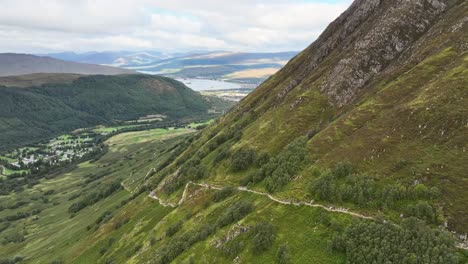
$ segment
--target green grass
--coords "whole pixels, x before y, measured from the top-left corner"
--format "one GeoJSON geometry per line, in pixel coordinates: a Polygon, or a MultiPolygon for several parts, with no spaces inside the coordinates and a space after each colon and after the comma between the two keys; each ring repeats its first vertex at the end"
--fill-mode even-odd
{"type": "MultiPolygon", "coordinates": [[[[18,193],[0,197],[0,206],[11,206],[20,200],[27,203],[15,209],[7,209],[0,211],[0,218],[35,209],[43,210],[35,217],[31,217],[13,222],[11,227],[0,233],[0,242],[6,236],[16,232],[25,233],[26,241],[18,244],[12,243],[0,245],[1,259],[16,256],[24,256],[28,263],[47,263],[53,260],[64,260],[68,262],[84,253],[98,241],[100,237],[106,236],[101,229],[94,231],[96,219],[107,211],[119,214],[116,208],[122,201],[128,198],[131,194],[124,189],[84,209],[72,218],[67,210],[72,203],[77,202],[84,195],[98,189],[100,185],[108,183],[116,179],[121,179],[125,185],[133,190],[141,185],[143,179],[147,172],[170,155],[167,150],[184,138],[177,137],[192,130],[181,129],[177,130],[158,130],[124,133],[109,139],[112,145],[108,153],[95,163],[85,162],[79,165],[70,172],[47,179],[42,180],[40,184],[18,193]],[[89,177],[100,173],[106,174],[103,177],[89,183],[84,182],[89,177]],[[45,196],[44,192],[54,190],[53,194],[45,196]],[[86,226],[92,226],[92,230],[87,230],[86,226]],[[80,197],[70,200],[73,197],[80,194],[80,197]],[[43,201],[41,197],[47,197],[47,201],[43,201]]],[[[167,210],[155,204],[155,210],[141,211],[142,215],[147,214],[148,221],[153,221],[154,216],[163,217],[167,210]]],[[[136,218],[130,222],[130,226],[142,222],[136,218]]],[[[127,226],[121,229],[124,235],[127,226]]],[[[82,258],[88,259],[86,252],[82,258]]],[[[115,230],[105,231],[110,233],[115,230]]]]}
{"type": "Polygon", "coordinates": [[[142,125],[124,125],[122,126],[118,126],[104,127],[100,127],[92,130],[95,132],[98,133],[109,133],[118,131],[123,129],[139,127],[142,125]]]}
{"type": "Polygon", "coordinates": [[[11,163],[16,161],[18,160],[5,156],[0,156],[1,161],[2,160],[5,160],[11,163]]]}
{"type": "Polygon", "coordinates": [[[30,171],[28,170],[12,170],[5,167],[1,167],[0,169],[2,169],[1,173],[0,174],[2,174],[6,176],[7,176],[14,174],[27,173],[30,171]]]}

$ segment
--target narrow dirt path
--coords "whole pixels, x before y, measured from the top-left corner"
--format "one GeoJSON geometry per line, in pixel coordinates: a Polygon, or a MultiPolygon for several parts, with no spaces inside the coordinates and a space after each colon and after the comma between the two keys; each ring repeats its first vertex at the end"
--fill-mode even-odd
{"type": "MultiPolygon", "coordinates": [[[[327,211],[332,212],[347,214],[356,217],[364,219],[375,220],[375,218],[368,216],[363,215],[355,212],[352,212],[345,208],[335,208],[331,206],[327,206],[310,202],[295,202],[286,200],[282,200],[271,195],[272,194],[257,191],[248,189],[245,187],[234,187],[239,191],[243,192],[247,192],[266,197],[273,201],[284,205],[305,206],[312,207],[321,208],[327,211]]],[[[221,190],[223,187],[213,185],[205,183],[200,183],[188,182],[185,186],[181,199],[176,203],[168,203],[161,200],[153,190],[148,196],[153,199],[158,200],[160,204],[166,207],[172,207],[174,208],[181,204],[185,201],[188,194],[188,189],[190,185],[200,186],[206,188],[210,189],[221,190]]]]}
{"type": "MultiPolygon", "coordinates": [[[[332,212],[346,214],[358,218],[370,220],[376,220],[375,218],[368,216],[355,212],[350,211],[346,208],[336,208],[332,206],[327,206],[320,204],[314,203],[313,201],[309,202],[295,202],[288,200],[283,200],[273,196],[271,194],[248,189],[249,188],[243,187],[233,187],[242,192],[247,192],[266,197],[271,200],[278,203],[285,205],[302,206],[306,206],[310,207],[321,208],[327,211],[332,212]]],[[[224,187],[209,184],[205,183],[200,183],[188,182],[185,186],[181,199],[177,203],[173,203],[165,202],[153,191],[147,196],[158,201],[162,206],[175,208],[178,206],[183,204],[187,198],[188,194],[188,189],[190,185],[198,186],[203,187],[209,189],[220,190],[224,187]]],[[[468,250],[468,244],[466,241],[462,241],[455,246],[461,249],[468,250]]]]}

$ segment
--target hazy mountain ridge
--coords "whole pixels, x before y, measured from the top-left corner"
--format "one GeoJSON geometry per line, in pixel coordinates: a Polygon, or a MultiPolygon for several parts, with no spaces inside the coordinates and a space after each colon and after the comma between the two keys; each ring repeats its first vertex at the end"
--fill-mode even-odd
{"type": "Polygon", "coordinates": [[[183,53],[163,53],[146,51],[140,52],[135,52],[124,51],[120,52],[93,52],[81,54],[71,53],[59,53],[47,54],[48,56],[77,62],[94,63],[115,66],[152,74],[158,74],[174,78],[191,78],[222,79],[241,83],[258,84],[285,65],[288,61],[298,53],[294,51],[286,52],[261,53],[247,52],[209,51],[204,52],[198,51],[183,53]]]}
{"type": "Polygon", "coordinates": [[[22,75],[38,73],[64,73],[87,74],[118,75],[116,74],[132,74],[136,73],[135,71],[113,67],[91,64],[78,63],[60,60],[49,57],[42,57],[33,55],[25,54],[4,53],[0,55],[0,76],[7,76],[22,75]]]}

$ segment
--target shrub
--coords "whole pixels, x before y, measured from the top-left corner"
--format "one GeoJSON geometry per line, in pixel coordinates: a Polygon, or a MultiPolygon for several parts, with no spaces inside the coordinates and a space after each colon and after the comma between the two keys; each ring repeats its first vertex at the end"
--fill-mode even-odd
{"type": "Polygon", "coordinates": [[[263,252],[267,250],[272,246],[275,239],[275,232],[274,228],[271,224],[266,222],[262,222],[262,223],[256,225],[253,229],[252,249],[255,255],[263,252]]]}
{"type": "Polygon", "coordinates": [[[219,190],[218,191],[214,193],[213,197],[213,201],[215,202],[219,202],[225,199],[233,194],[237,190],[233,187],[224,187],[223,189],[219,190]]]}
{"type": "Polygon", "coordinates": [[[343,178],[350,175],[354,173],[354,168],[352,164],[348,162],[339,162],[336,166],[333,171],[333,174],[338,178],[343,178]]]}
{"type": "Polygon", "coordinates": [[[218,163],[225,159],[229,157],[230,153],[228,149],[223,149],[219,151],[214,160],[215,163],[218,163]]]}
{"type": "Polygon", "coordinates": [[[234,240],[227,241],[221,248],[221,249],[223,256],[227,257],[232,259],[236,257],[244,248],[245,247],[243,241],[242,241],[238,239],[232,239],[234,240]]]}
{"type": "Polygon", "coordinates": [[[254,149],[244,147],[236,151],[232,156],[231,163],[232,161],[231,167],[234,172],[235,172],[247,169],[250,166],[256,162],[257,155],[254,149]]]}
{"type": "Polygon", "coordinates": [[[181,221],[176,222],[178,223],[173,224],[170,226],[169,227],[165,232],[166,236],[169,237],[173,236],[176,233],[180,230],[183,224],[183,222],[181,221]]]}
{"type": "Polygon", "coordinates": [[[238,201],[226,209],[217,220],[216,225],[216,226],[221,227],[223,227],[232,223],[239,221],[253,210],[253,205],[249,202],[242,201],[238,201]]]}
{"type": "Polygon", "coordinates": [[[290,251],[288,246],[286,245],[281,245],[278,250],[276,255],[278,264],[290,264],[291,262],[290,251]]]}
{"type": "Polygon", "coordinates": [[[266,177],[266,181],[265,184],[266,188],[269,192],[273,192],[277,191],[283,187],[290,182],[293,176],[298,172],[302,165],[306,157],[307,153],[306,145],[307,145],[307,137],[300,137],[285,147],[285,149],[274,158],[271,158],[267,164],[263,166],[261,171],[260,178],[266,177]]]}

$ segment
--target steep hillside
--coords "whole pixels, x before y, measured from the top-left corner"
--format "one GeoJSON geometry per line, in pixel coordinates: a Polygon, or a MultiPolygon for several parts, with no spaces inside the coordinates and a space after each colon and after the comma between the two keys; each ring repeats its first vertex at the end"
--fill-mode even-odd
{"type": "Polygon", "coordinates": [[[460,233],[460,238],[465,239],[468,231],[468,207],[466,174],[468,161],[465,152],[468,137],[467,129],[468,45],[468,3],[464,1],[431,1],[427,0],[400,1],[356,0],[351,7],[329,26],[317,41],[297,56],[280,71],[266,81],[234,109],[211,126],[170,166],[161,171],[149,183],[164,201],[178,201],[186,182],[201,180],[204,184],[246,186],[250,189],[302,204],[311,200],[327,206],[342,207],[365,215],[400,223],[415,217],[423,220],[430,226],[443,226],[460,233]],[[197,177],[188,168],[195,164],[207,172],[197,177]]]}
{"type": "Polygon", "coordinates": [[[58,133],[99,124],[105,124],[117,120],[129,120],[151,114],[163,114],[174,120],[202,115],[206,115],[214,102],[209,102],[198,93],[191,90],[179,82],[167,78],[145,75],[98,76],[52,75],[35,75],[36,79],[28,76],[0,78],[0,83],[12,86],[20,86],[24,88],[0,86],[0,145],[3,149],[11,146],[22,145],[54,136],[58,133]],[[38,85],[24,87],[28,82],[38,85]],[[44,79],[49,81],[44,83],[44,79]]]}
{"type": "Polygon", "coordinates": [[[468,25],[468,2],[461,0],[356,0],[315,42],[243,100],[235,108],[202,131],[189,136],[134,144],[143,136],[139,134],[122,135],[107,141],[111,151],[97,162],[80,164],[73,173],[41,180],[40,190],[25,190],[3,199],[5,203],[0,234],[4,242],[5,259],[12,260],[17,256],[26,263],[41,263],[44,259],[68,263],[343,263],[359,264],[416,263],[459,264],[467,262],[468,203],[466,174],[468,170],[467,149],[468,25]],[[48,200],[45,186],[57,184],[57,193],[51,192],[52,205],[34,215],[28,212],[26,206],[38,204],[44,209],[48,200]],[[116,181],[117,176],[125,190],[102,194],[95,190],[116,181]],[[71,177],[79,183],[72,186],[60,183],[71,177]],[[30,202],[13,204],[17,196],[30,202]],[[82,211],[71,210],[78,204],[82,211]],[[75,197],[76,185],[81,193],[75,197]],[[50,219],[49,215],[58,215],[57,219],[50,219]]]}
{"type": "Polygon", "coordinates": [[[338,162],[349,161],[358,172],[367,174],[379,185],[396,184],[411,186],[420,183],[441,189],[442,194],[437,205],[451,229],[464,233],[468,231],[466,184],[467,159],[465,153],[466,144],[467,90],[467,18],[468,4],[463,1],[354,1],[348,10],[328,27],[318,40],[297,56],[278,73],[270,78],[215,125],[209,128],[187,153],[185,159],[197,154],[210,168],[209,178],[215,181],[227,181],[239,183],[251,173],[259,173],[258,181],[253,180],[252,187],[281,193],[301,200],[317,196],[308,187],[319,177],[313,171],[333,168],[338,162]],[[212,163],[213,157],[224,151],[235,153],[242,148],[248,148],[258,154],[265,153],[275,156],[285,151],[285,146],[302,136],[306,136],[307,162],[292,172],[282,172],[275,176],[253,166],[236,173],[229,169],[232,159],[212,163]]]}
{"type": "Polygon", "coordinates": [[[86,74],[101,74],[106,75],[129,74],[135,73],[135,71],[106,66],[90,64],[78,63],[60,60],[49,57],[43,57],[26,54],[0,53],[0,76],[6,76],[23,75],[37,73],[63,73],[86,74]]]}

